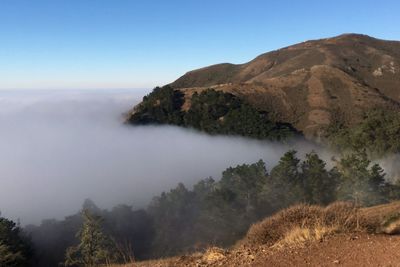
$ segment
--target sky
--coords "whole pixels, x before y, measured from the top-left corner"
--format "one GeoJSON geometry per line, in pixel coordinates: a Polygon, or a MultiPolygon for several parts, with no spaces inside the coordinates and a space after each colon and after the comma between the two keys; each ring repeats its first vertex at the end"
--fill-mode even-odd
{"type": "Polygon", "coordinates": [[[333,36],[351,32],[367,34],[382,39],[400,40],[400,0],[337,0],[333,1],[309,0],[281,0],[277,1],[257,0],[48,0],[0,0],[0,89],[83,89],[106,88],[150,88],[171,82],[190,70],[221,62],[244,63],[262,53],[307,40],[333,36]]]}

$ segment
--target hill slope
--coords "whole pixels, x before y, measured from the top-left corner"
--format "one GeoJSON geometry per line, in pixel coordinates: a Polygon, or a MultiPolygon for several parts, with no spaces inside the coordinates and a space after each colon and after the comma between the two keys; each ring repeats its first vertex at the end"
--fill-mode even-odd
{"type": "MultiPolygon", "coordinates": [[[[191,99],[194,93],[198,93],[210,88],[232,94],[242,99],[258,110],[266,112],[271,120],[290,124],[309,137],[319,136],[328,124],[339,119],[348,126],[359,122],[364,111],[374,107],[398,110],[400,105],[400,42],[379,40],[365,35],[347,34],[332,38],[309,41],[284,48],[261,55],[248,63],[236,65],[232,64],[220,64],[188,72],[170,85],[174,89],[180,91],[183,95],[182,111],[189,111],[191,104],[191,99]]],[[[140,113],[140,108],[133,113],[140,113]]]]}
{"type": "Polygon", "coordinates": [[[159,260],[139,262],[133,266],[157,266],[161,267],[172,266],[338,266],[399,266],[398,258],[400,257],[400,236],[393,234],[400,233],[399,224],[400,201],[368,208],[356,209],[351,204],[338,202],[324,208],[316,206],[299,205],[282,211],[270,217],[251,227],[247,236],[234,247],[228,250],[216,248],[210,248],[206,252],[159,260]],[[387,222],[397,225],[397,232],[391,232],[389,236],[385,234],[384,227],[388,228],[387,222]],[[314,231],[316,234],[310,235],[310,231],[314,231]],[[396,218],[395,220],[387,218],[396,218]]]}

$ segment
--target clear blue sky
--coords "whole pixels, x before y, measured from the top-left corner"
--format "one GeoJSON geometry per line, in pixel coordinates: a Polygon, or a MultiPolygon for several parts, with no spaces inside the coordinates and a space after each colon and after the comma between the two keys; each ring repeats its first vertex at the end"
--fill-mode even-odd
{"type": "Polygon", "coordinates": [[[317,0],[279,0],[274,1],[248,0],[46,0],[0,0],[0,88],[146,88],[164,84],[172,81],[189,70],[211,64],[223,62],[243,63],[262,53],[305,40],[332,36],[352,32],[368,34],[378,38],[400,40],[400,0],[337,0],[333,1],[317,0]]]}

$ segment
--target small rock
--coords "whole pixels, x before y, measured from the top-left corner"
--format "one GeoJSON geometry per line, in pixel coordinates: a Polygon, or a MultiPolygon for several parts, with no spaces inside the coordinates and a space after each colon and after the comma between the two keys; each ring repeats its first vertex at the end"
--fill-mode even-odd
{"type": "Polygon", "coordinates": [[[355,240],[359,238],[358,236],[352,236],[348,239],[351,240],[355,240]]]}
{"type": "Polygon", "coordinates": [[[333,263],[336,264],[340,264],[340,261],[338,260],[334,260],[333,263]]]}

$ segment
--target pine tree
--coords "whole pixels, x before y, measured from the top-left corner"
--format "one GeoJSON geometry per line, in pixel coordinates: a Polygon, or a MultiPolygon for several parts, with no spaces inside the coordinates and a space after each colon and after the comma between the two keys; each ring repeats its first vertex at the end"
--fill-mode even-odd
{"type": "Polygon", "coordinates": [[[369,199],[368,201],[370,205],[374,205],[386,202],[389,188],[389,186],[385,179],[386,174],[385,174],[383,169],[381,168],[379,164],[373,164],[369,171],[370,174],[369,179],[369,199]]]}
{"type": "Polygon", "coordinates": [[[344,157],[338,162],[338,169],[341,174],[341,182],[338,191],[338,195],[339,199],[348,200],[353,200],[357,205],[366,206],[373,205],[385,202],[386,198],[384,195],[384,189],[386,186],[383,169],[377,164],[373,164],[370,168],[371,162],[364,151],[363,153],[351,154],[344,157]]]}
{"type": "Polygon", "coordinates": [[[299,166],[300,160],[296,156],[297,151],[293,150],[290,150],[283,155],[280,160],[278,164],[272,169],[269,177],[267,178],[267,182],[264,188],[264,193],[270,200],[271,204],[274,208],[276,210],[287,207],[295,203],[303,200],[303,188],[299,170],[299,166]]]}
{"type": "Polygon", "coordinates": [[[65,266],[83,266],[88,267],[99,266],[97,265],[116,261],[118,258],[115,248],[109,237],[106,236],[102,231],[102,219],[100,216],[92,214],[87,208],[82,211],[83,223],[82,227],[77,236],[80,242],[77,246],[69,247],[66,252],[65,266]]]}
{"type": "Polygon", "coordinates": [[[319,157],[315,152],[310,152],[312,153],[307,154],[305,160],[302,164],[302,177],[305,200],[307,203],[314,204],[327,204],[334,200],[336,182],[334,177],[330,175],[326,168],[326,163],[322,160],[319,157]]]}
{"type": "Polygon", "coordinates": [[[259,202],[260,192],[262,188],[266,181],[267,173],[266,169],[265,164],[261,159],[259,161],[253,164],[248,165],[248,164],[239,165],[234,168],[231,167],[224,171],[220,183],[221,187],[229,190],[235,194],[237,203],[239,207],[243,207],[244,211],[247,213],[255,212],[254,211],[257,207],[259,202]]]}
{"type": "Polygon", "coordinates": [[[31,262],[32,253],[30,241],[22,235],[20,227],[14,222],[5,218],[0,217],[0,266],[14,267],[23,266],[29,266],[30,260],[31,262]]]}

